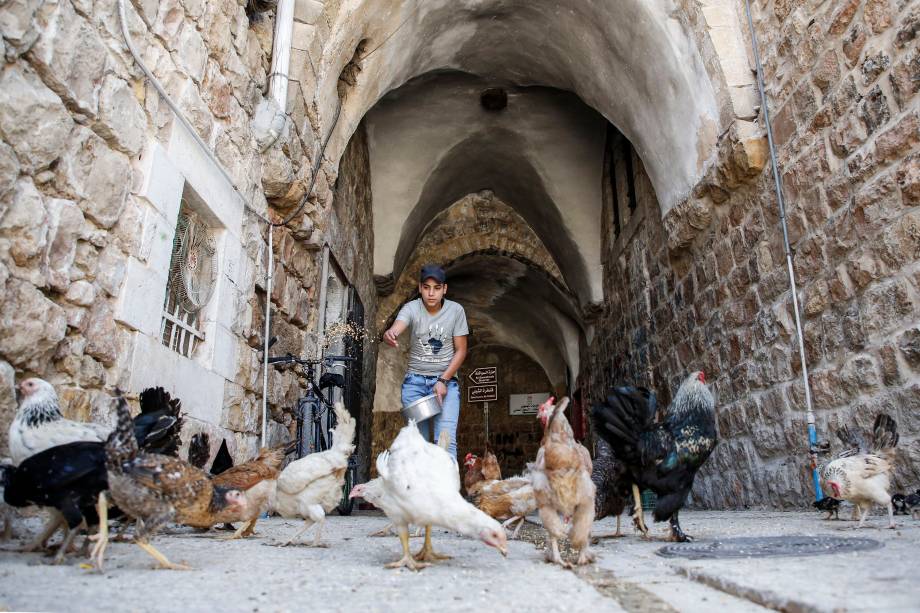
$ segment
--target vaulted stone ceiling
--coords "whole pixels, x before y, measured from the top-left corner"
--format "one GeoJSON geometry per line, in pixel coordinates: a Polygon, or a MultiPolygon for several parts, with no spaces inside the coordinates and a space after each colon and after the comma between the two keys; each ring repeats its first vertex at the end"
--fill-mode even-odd
{"type": "Polygon", "coordinates": [[[558,263],[568,286],[586,303],[601,299],[600,226],[603,151],[606,121],[572,94],[545,88],[508,88],[507,108],[495,111],[486,110],[479,101],[482,92],[496,84],[492,81],[460,73],[437,73],[418,78],[384,98],[367,116],[374,206],[375,273],[399,275],[422,232],[435,216],[467,193],[488,189],[516,210],[536,232],[558,263]]]}
{"type": "MultiPolygon", "coordinates": [[[[333,140],[332,151],[341,150],[360,121],[383,97],[421,75],[456,70],[477,76],[490,83],[517,86],[540,86],[572,92],[620,130],[632,142],[648,170],[664,212],[688,195],[715,156],[716,140],[730,118],[724,117],[727,96],[718,67],[710,66],[710,43],[706,23],[697,4],[660,0],[537,2],[530,0],[351,0],[333,27],[330,48],[319,71],[340,71],[360,45],[361,74],[342,109],[342,121],[333,140]]],[[[337,84],[327,79],[317,97],[320,109],[334,109],[338,104],[337,84]]],[[[469,125],[471,135],[481,126],[469,125]]]]}

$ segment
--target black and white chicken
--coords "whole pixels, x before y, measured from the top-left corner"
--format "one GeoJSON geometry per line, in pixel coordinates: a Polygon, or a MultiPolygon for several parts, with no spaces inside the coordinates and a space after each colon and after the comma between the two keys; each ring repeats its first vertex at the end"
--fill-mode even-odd
{"type": "Polygon", "coordinates": [[[666,411],[659,418],[655,396],[645,388],[623,387],[614,388],[606,399],[593,407],[592,414],[598,435],[610,444],[616,457],[623,462],[633,483],[633,491],[639,528],[646,532],[642,516],[639,488],[653,490],[658,496],[653,515],[656,521],[669,520],[672,539],[679,541],[693,540],[680,528],[678,514],[692,487],[696,473],[709,457],[717,442],[715,421],[714,398],[706,385],[704,372],[698,371],[691,374],[684,380],[666,411]]]}
{"type": "MultiPolygon", "coordinates": [[[[21,382],[19,386],[21,402],[9,430],[9,446],[13,463],[17,465],[30,456],[53,447],[79,441],[104,442],[112,428],[101,424],[78,422],[64,418],[60,409],[58,396],[53,386],[43,379],[31,378],[21,382]]],[[[134,420],[135,437],[145,450],[172,456],[177,454],[182,423],[180,400],[172,398],[162,387],[146,388],[140,395],[141,413],[134,420]]]]}
{"type": "Polygon", "coordinates": [[[20,404],[9,430],[9,442],[10,454],[14,465],[18,465],[24,460],[32,455],[53,447],[79,441],[88,441],[103,442],[110,429],[102,424],[76,422],[65,418],[61,412],[57,393],[51,384],[39,378],[29,378],[19,383],[20,404]]]}

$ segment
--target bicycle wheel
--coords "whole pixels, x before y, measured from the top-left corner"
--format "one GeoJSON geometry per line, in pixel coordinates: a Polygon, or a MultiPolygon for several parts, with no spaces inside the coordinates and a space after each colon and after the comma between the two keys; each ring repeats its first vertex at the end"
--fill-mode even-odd
{"type": "Polygon", "coordinates": [[[350,458],[349,461],[349,465],[345,473],[345,481],[343,491],[343,497],[337,508],[339,515],[347,516],[352,513],[354,505],[354,499],[349,498],[349,495],[354,485],[356,473],[356,468],[350,458]]]}

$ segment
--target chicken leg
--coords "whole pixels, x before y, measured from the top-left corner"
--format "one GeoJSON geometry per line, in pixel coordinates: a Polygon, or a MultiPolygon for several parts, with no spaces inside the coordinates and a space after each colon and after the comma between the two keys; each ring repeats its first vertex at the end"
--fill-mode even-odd
{"type": "Polygon", "coordinates": [[[392,563],[386,564],[385,567],[391,569],[406,567],[413,571],[417,571],[431,565],[428,563],[416,561],[410,553],[409,546],[409,541],[408,526],[399,526],[398,532],[402,547],[403,553],[402,558],[392,563]]]}
{"type": "Polygon", "coordinates": [[[634,522],[636,527],[642,532],[644,537],[647,537],[649,531],[644,521],[644,514],[641,499],[641,495],[638,487],[635,483],[631,485],[634,499],[634,522]]]}
{"type": "Polygon", "coordinates": [[[160,552],[149,543],[148,542],[136,539],[136,544],[156,560],[160,564],[159,568],[171,570],[191,570],[191,567],[184,564],[177,564],[170,561],[160,552]]]}
{"type": "Polygon", "coordinates": [[[570,567],[563,560],[559,552],[558,541],[562,536],[564,532],[563,522],[558,513],[551,508],[541,507],[539,510],[541,519],[547,534],[548,539],[545,551],[545,558],[547,562],[553,563],[565,567],[570,567]]]}
{"type": "Polygon", "coordinates": [[[97,511],[99,519],[99,527],[96,536],[90,538],[97,541],[93,548],[90,555],[93,565],[101,573],[103,568],[104,553],[109,540],[108,535],[108,506],[105,492],[100,492],[97,502],[97,511]]]}
{"type": "Polygon", "coordinates": [[[63,517],[59,511],[55,509],[51,511],[51,515],[45,525],[41,534],[37,536],[34,540],[25,546],[16,550],[21,553],[25,553],[34,552],[40,549],[47,549],[47,542],[58,530],[62,523],[66,523],[63,517]]]}
{"type": "Polygon", "coordinates": [[[676,510],[669,520],[672,540],[679,542],[693,542],[693,538],[683,532],[679,524],[678,513],[676,510]]]}
{"type": "Polygon", "coordinates": [[[414,557],[416,561],[429,562],[435,562],[441,560],[447,560],[451,559],[451,556],[437,553],[432,549],[431,534],[431,525],[425,527],[425,538],[423,546],[414,557]]]}
{"type": "Polygon", "coordinates": [[[53,565],[58,565],[63,562],[68,552],[75,537],[80,530],[86,526],[85,519],[78,526],[72,529],[68,529],[66,534],[52,562],[53,565]]]}
{"type": "Polygon", "coordinates": [[[602,534],[592,536],[591,540],[591,544],[597,544],[599,541],[607,539],[620,538],[625,535],[621,532],[621,516],[617,514],[616,519],[616,530],[614,533],[602,534]]]}
{"type": "Polygon", "coordinates": [[[243,523],[240,528],[236,529],[232,535],[221,537],[218,540],[237,540],[242,538],[246,538],[254,534],[254,529],[257,519],[253,519],[243,523]]]}

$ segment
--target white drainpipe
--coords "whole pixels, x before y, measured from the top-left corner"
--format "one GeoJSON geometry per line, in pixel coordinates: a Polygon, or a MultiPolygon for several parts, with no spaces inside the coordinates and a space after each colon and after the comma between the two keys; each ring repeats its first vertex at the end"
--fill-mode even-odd
{"type": "Polygon", "coordinates": [[[261,101],[256,111],[253,128],[257,142],[261,151],[265,151],[271,147],[283,133],[287,120],[286,109],[294,19],[295,0],[279,0],[275,15],[275,31],[273,43],[271,72],[269,78],[269,96],[261,101]]]}
{"type": "Polygon", "coordinates": [[[276,20],[272,54],[272,61],[270,87],[269,95],[283,112],[286,108],[294,19],[295,0],[280,0],[276,9],[276,20]]]}

